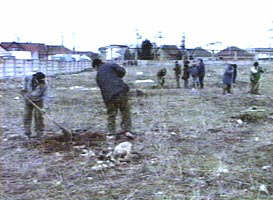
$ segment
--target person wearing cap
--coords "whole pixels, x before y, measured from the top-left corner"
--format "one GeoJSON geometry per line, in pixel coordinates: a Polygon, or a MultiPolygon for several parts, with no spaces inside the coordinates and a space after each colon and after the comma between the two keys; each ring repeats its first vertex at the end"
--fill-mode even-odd
{"type": "Polygon", "coordinates": [[[175,61],[175,67],[173,68],[175,75],[176,82],[177,86],[177,88],[180,88],[180,83],[181,69],[181,65],[177,62],[179,61],[175,61]]]}
{"type": "Polygon", "coordinates": [[[254,63],[250,70],[251,74],[250,72],[250,89],[249,93],[254,94],[261,94],[259,93],[259,89],[260,83],[261,73],[264,73],[264,70],[260,67],[258,62],[254,62],[254,63]]]}
{"type": "Polygon", "coordinates": [[[158,86],[162,88],[164,86],[165,82],[165,77],[167,73],[167,72],[166,68],[164,68],[160,69],[157,73],[157,76],[158,86]]]}
{"type": "Polygon", "coordinates": [[[104,63],[99,59],[94,59],[92,66],[97,70],[96,80],[97,84],[101,91],[102,97],[106,107],[108,117],[107,122],[108,120],[107,128],[108,126],[109,135],[112,135],[116,137],[116,140],[119,137],[116,132],[116,118],[119,110],[120,111],[122,120],[121,125],[122,130],[121,134],[123,134],[130,139],[135,139],[135,134],[131,131],[132,127],[130,106],[129,101],[128,94],[130,87],[121,79],[126,75],[126,70],[118,64],[114,63],[104,63]]]}
{"type": "Polygon", "coordinates": [[[23,117],[24,127],[24,132],[26,136],[31,137],[32,135],[31,129],[32,123],[32,118],[34,118],[34,126],[36,134],[36,137],[39,137],[43,135],[44,127],[45,127],[44,122],[43,113],[34,107],[34,105],[28,100],[30,100],[38,106],[42,111],[44,103],[44,99],[46,95],[47,89],[47,85],[45,79],[46,78],[45,74],[41,72],[38,72],[30,76],[26,76],[24,79],[23,90],[21,90],[21,94],[25,96],[24,119],[23,117]]]}
{"type": "Polygon", "coordinates": [[[232,64],[228,64],[224,72],[223,79],[223,84],[224,84],[223,89],[223,93],[225,96],[226,92],[230,94],[232,93],[231,90],[232,83],[233,79],[233,66],[232,64]]]}

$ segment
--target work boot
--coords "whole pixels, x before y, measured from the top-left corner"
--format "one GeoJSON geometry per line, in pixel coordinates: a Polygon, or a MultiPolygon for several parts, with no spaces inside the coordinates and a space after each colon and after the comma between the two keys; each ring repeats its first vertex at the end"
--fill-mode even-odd
{"type": "Polygon", "coordinates": [[[32,134],[31,131],[26,131],[28,132],[24,132],[25,135],[29,138],[30,138],[32,134]]]}
{"type": "Polygon", "coordinates": [[[44,133],[43,130],[38,130],[37,132],[36,130],[36,135],[37,133],[36,137],[38,138],[42,137],[44,133]]]}
{"type": "Polygon", "coordinates": [[[121,133],[121,134],[125,136],[129,139],[133,140],[136,139],[136,134],[130,131],[125,131],[121,133]]]}

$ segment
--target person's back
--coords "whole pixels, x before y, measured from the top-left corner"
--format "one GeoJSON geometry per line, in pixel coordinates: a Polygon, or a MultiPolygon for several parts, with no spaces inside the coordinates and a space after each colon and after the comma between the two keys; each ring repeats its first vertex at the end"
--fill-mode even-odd
{"type": "Polygon", "coordinates": [[[96,78],[97,83],[100,88],[102,93],[103,99],[106,102],[112,99],[113,96],[117,94],[122,92],[127,93],[129,90],[128,84],[127,86],[122,79],[125,75],[126,74],[126,70],[122,67],[117,64],[113,63],[106,63],[99,67],[96,78]]]}
{"type": "Polygon", "coordinates": [[[204,62],[200,59],[198,65],[197,64],[198,72],[199,76],[205,76],[205,66],[204,62]]]}
{"type": "Polygon", "coordinates": [[[114,135],[118,138],[116,134],[116,116],[120,110],[122,120],[121,125],[123,132],[128,138],[133,139],[136,137],[131,131],[131,121],[130,106],[128,102],[129,98],[128,97],[129,86],[125,83],[124,83],[122,79],[126,75],[126,70],[122,67],[115,63],[110,63],[104,64],[101,60],[97,59],[95,64],[92,65],[98,70],[96,77],[96,82],[100,89],[107,111],[108,119],[107,117],[108,125],[107,123],[109,134],[114,135]]]}
{"type": "Polygon", "coordinates": [[[231,87],[233,79],[233,66],[230,64],[229,63],[224,72],[223,79],[223,83],[224,85],[223,90],[223,94],[227,93],[225,92],[231,93],[231,87]]]}

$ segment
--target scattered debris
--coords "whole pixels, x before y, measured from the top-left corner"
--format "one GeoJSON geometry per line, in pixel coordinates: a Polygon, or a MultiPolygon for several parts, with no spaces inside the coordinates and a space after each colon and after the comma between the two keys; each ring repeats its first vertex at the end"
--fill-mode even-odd
{"type": "Polygon", "coordinates": [[[263,192],[267,194],[269,194],[269,192],[266,185],[262,184],[261,184],[259,188],[259,191],[263,192]]]}
{"type": "Polygon", "coordinates": [[[148,79],[146,80],[136,80],[135,83],[153,83],[156,82],[150,79],[148,79]]]}
{"type": "Polygon", "coordinates": [[[114,148],[113,155],[115,159],[119,158],[123,158],[126,159],[129,155],[131,153],[132,147],[132,143],[128,142],[123,142],[119,144],[114,148]]]}
{"type": "Polygon", "coordinates": [[[240,119],[238,119],[237,122],[240,126],[241,125],[243,124],[243,121],[240,119]]]}

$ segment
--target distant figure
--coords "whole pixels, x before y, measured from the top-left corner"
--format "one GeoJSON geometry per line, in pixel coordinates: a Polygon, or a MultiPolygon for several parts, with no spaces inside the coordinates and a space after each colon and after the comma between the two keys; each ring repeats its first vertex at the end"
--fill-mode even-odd
{"type": "Polygon", "coordinates": [[[181,69],[181,65],[177,62],[179,61],[175,61],[175,67],[173,68],[175,75],[176,80],[177,88],[180,88],[180,83],[181,69]]]}
{"type": "Polygon", "coordinates": [[[135,139],[135,135],[131,131],[131,117],[130,106],[128,102],[128,98],[129,86],[121,79],[126,75],[126,70],[122,67],[115,63],[108,63],[104,64],[101,60],[95,59],[93,62],[93,67],[97,69],[98,71],[96,76],[96,80],[97,84],[101,91],[102,97],[107,109],[108,121],[108,130],[110,135],[115,135],[117,139],[116,130],[116,116],[120,110],[122,120],[121,124],[122,132],[126,136],[131,139],[135,139]]]}
{"type": "Polygon", "coordinates": [[[40,137],[43,135],[44,127],[45,127],[44,122],[43,113],[36,108],[34,106],[28,99],[29,99],[38,106],[42,111],[44,103],[44,99],[46,95],[47,89],[47,85],[45,79],[46,78],[45,74],[41,72],[38,72],[30,76],[26,76],[24,79],[24,87],[22,91],[21,89],[21,94],[27,98],[25,98],[24,117],[24,134],[30,138],[32,134],[31,129],[32,122],[32,118],[34,118],[34,126],[36,134],[37,134],[36,137],[40,137]]]}
{"type": "Polygon", "coordinates": [[[198,67],[196,61],[193,61],[190,66],[190,73],[192,77],[192,86],[193,88],[197,88],[199,86],[198,71],[198,67]]]}
{"type": "Polygon", "coordinates": [[[232,67],[233,65],[233,71],[234,69],[233,74],[233,83],[236,83],[237,73],[237,64],[233,64],[232,67]]]}
{"type": "Polygon", "coordinates": [[[183,65],[183,74],[182,78],[184,81],[184,88],[189,88],[188,83],[189,81],[188,80],[190,76],[189,67],[190,62],[189,61],[187,58],[188,57],[185,57],[183,65]]]}
{"type": "Polygon", "coordinates": [[[165,77],[167,73],[167,72],[166,68],[163,68],[157,72],[158,87],[159,86],[162,88],[164,86],[165,82],[165,77]]]}
{"type": "Polygon", "coordinates": [[[223,89],[223,93],[225,96],[226,92],[230,94],[232,93],[231,90],[232,83],[233,79],[233,70],[234,72],[232,64],[228,64],[227,68],[225,70],[223,77],[223,85],[224,83],[223,89]]]}
{"type": "Polygon", "coordinates": [[[259,96],[260,92],[259,94],[259,89],[260,83],[261,73],[264,73],[264,70],[260,67],[258,62],[254,62],[253,67],[251,67],[250,82],[250,93],[253,94],[258,94],[259,96]]]}
{"type": "Polygon", "coordinates": [[[204,86],[203,80],[204,82],[205,72],[205,65],[202,59],[197,60],[199,61],[198,66],[197,64],[198,71],[198,75],[200,87],[202,90],[204,86]]]}

